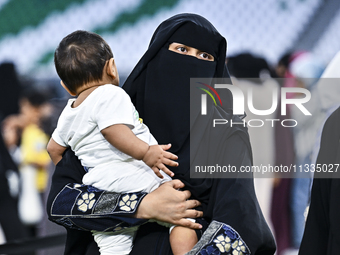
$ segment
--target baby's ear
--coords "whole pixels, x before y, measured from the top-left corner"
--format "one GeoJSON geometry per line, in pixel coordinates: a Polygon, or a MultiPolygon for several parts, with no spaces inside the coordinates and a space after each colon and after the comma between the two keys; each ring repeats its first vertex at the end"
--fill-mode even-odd
{"type": "Polygon", "coordinates": [[[107,75],[108,75],[113,79],[115,79],[117,76],[118,75],[116,69],[117,71],[116,67],[115,62],[113,58],[109,59],[111,60],[108,60],[107,68],[106,73],[107,71],[107,75]]]}

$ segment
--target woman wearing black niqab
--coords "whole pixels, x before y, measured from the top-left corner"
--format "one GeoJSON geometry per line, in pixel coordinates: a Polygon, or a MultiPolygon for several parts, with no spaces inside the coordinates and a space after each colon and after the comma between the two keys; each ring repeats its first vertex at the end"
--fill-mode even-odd
{"type": "MultiPolygon", "coordinates": [[[[185,184],[185,188],[191,191],[192,197],[201,201],[204,218],[201,223],[208,222],[209,226],[190,254],[275,254],[275,242],[258,204],[255,194],[252,178],[190,178],[190,165],[197,163],[211,163],[238,167],[250,166],[252,162],[250,145],[247,130],[243,125],[220,127],[216,133],[200,113],[200,107],[190,107],[190,78],[225,78],[224,83],[230,83],[225,63],[226,51],[226,42],[210,22],[196,14],[181,14],[172,17],[161,23],[154,33],[148,49],[127,79],[123,88],[130,96],[139,114],[159,143],[172,143],[171,152],[178,155],[179,167],[171,169],[175,174],[175,178],[179,179],[185,184]],[[170,51],[168,46],[172,43],[179,43],[211,54],[215,61],[208,61],[170,51]]],[[[93,215],[91,211],[81,214],[73,209],[65,197],[79,196],[79,192],[93,192],[99,198],[103,196],[104,191],[96,191],[86,185],[76,190],[73,184],[63,188],[61,179],[68,175],[69,182],[78,182],[79,176],[70,177],[67,168],[79,168],[78,175],[84,174],[68,151],[56,168],[54,182],[59,184],[52,187],[49,199],[48,212],[51,220],[70,228],[104,230],[105,224],[112,224],[113,220],[119,220],[123,222],[119,227],[137,224],[133,219],[124,217],[118,210],[119,199],[109,203],[95,205],[103,211],[103,207],[112,207],[111,213],[93,215]]],[[[171,254],[168,237],[168,230],[155,223],[148,223],[141,226],[137,234],[131,255],[140,254],[150,255],[171,254]]],[[[228,120],[241,121],[238,117],[232,115],[232,98],[228,90],[219,91],[224,106],[214,106],[211,99],[207,103],[207,118],[222,118],[228,120]]],[[[73,241],[67,247],[74,246],[77,241],[73,241]]],[[[144,196],[137,194],[139,202],[144,196]]]]}
{"type": "MultiPolygon", "coordinates": [[[[230,83],[229,76],[225,65],[226,49],[226,41],[218,32],[209,21],[200,16],[193,14],[179,14],[165,21],[158,27],[153,36],[148,49],[126,81],[123,87],[130,96],[143,120],[160,144],[172,143],[170,151],[178,156],[179,167],[170,169],[175,173],[175,178],[180,179],[191,192],[192,196],[202,202],[204,217],[209,223],[213,222],[208,229],[209,234],[204,235],[192,254],[227,254],[217,244],[219,240],[215,240],[215,245],[205,242],[219,236],[231,241],[230,254],[235,250],[243,252],[239,254],[273,254],[275,250],[275,242],[259,207],[254,190],[252,178],[242,178],[202,179],[190,178],[189,164],[195,165],[199,162],[218,162],[222,165],[240,166],[251,165],[251,150],[247,130],[241,125],[224,127],[222,132],[213,130],[208,123],[212,123],[203,118],[198,112],[200,108],[190,106],[190,78],[224,78],[225,83],[230,83]],[[179,43],[213,55],[215,61],[206,61],[190,56],[176,53],[168,49],[171,43],[179,43]],[[220,155],[210,155],[208,160],[205,155],[211,151],[217,151],[216,147],[220,148],[220,155]],[[198,141],[205,141],[210,140],[209,146],[204,142],[194,145],[198,141]],[[237,242],[245,245],[236,246],[237,242]]],[[[223,102],[223,108],[215,107],[212,103],[208,106],[210,119],[216,118],[233,119],[235,123],[243,121],[232,115],[232,99],[227,90],[219,93],[223,102]]]]}

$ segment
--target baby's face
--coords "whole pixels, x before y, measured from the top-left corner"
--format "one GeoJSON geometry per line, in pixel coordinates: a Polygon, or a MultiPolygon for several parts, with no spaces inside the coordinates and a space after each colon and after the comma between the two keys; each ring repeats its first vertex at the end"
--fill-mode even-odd
{"type": "Polygon", "coordinates": [[[168,49],[171,51],[175,52],[180,54],[193,56],[199,59],[207,61],[214,61],[214,57],[210,54],[208,53],[197,49],[180,43],[179,43],[174,42],[170,44],[168,49]]]}

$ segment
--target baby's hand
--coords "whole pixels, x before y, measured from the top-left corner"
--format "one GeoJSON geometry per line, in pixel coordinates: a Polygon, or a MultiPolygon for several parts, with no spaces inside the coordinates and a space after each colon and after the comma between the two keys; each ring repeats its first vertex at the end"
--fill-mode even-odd
{"type": "Polygon", "coordinates": [[[174,173],[168,169],[165,165],[174,166],[178,166],[178,162],[173,161],[173,160],[177,160],[179,158],[177,156],[171,153],[166,151],[167,150],[171,147],[171,143],[167,145],[154,145],[150,146],[143,158],[143,160],[155,173],[158,177],[163,178],[164,178],[161,174],[159,170],[161,170],[167,174],[172,177],[174,176],[174,173]]]}

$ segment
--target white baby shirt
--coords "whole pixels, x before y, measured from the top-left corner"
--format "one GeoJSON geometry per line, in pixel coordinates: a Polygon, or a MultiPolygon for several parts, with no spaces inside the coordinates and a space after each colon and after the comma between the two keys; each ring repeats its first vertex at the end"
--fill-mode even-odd
{"type": "Polygon", "coordinates": [[[83,177],[84,184],[91,185],[102,189],[123,192],[131,192],[144,190],[150,193],[150,185],[152,190],[165,181],[171,180],[171,178],[162,172],[164,179],[158,178],[152,170],[142,161],[134,159],[128,155],[120,151],[110,144],[99,131],[115,124],[124,124],[128,126],[136,136],[150,145],[158,144],[150,132],[147,126],[142,123],[139,119],[139,115],[126,92],[122,88],[109,84],[100,86],[96,89],[76,108],[71,108],[75,99],[70,99],[59,118],[56,130],[52,134],[53,140],[64,147],[70,146],[80,160],[83,166],[87,167],[91,170],[83,177]]]}

